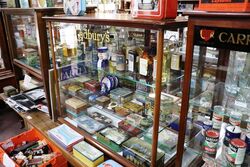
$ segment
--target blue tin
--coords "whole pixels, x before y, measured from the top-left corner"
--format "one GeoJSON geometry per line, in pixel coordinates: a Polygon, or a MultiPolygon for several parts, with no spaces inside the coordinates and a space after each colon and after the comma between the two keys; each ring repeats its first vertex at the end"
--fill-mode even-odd
{"type": "Polygon", "coordinates": [[[250,155],[250,133],[247,133],[246,136],[245,141],[247,145],[246,154],[250,155]]]}
{"type": "Polygon", "coordinates": [[[226,131],[225,135],[224,142],[223,142],[226,147],[230,146],[229,145],[229,141],[235,138],[240,138],[241,136],[241,131],[240,127],[236,126],[232,126],[230,125],[226,127],[226,131]]]}

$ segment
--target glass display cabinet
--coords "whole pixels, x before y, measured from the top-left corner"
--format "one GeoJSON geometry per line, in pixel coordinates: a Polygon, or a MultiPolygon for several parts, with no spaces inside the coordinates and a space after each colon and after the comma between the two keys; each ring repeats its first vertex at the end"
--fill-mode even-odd
{"type": "MultiPolygon", "coordinates": [[[[41,81],[46,93],[46,99],[50,102],[48,75],[48,71],[51,67],[51,63],[50,63],[48,43],[46,36],[47,35],[46,26],[45,22],[42,20],[42,16],[58,14],[64,13],[62,8],[30,8],[26,9],[14,8],[6,8],[1,10],[3,13],[5,27],[7,32],[8,44],[11,60],[13,64],[15,74],[18,81],[23,79],[25,72],[40,82],[41,81]]],[[[48,105],[49,109],[50,112],[50,105],[48,105]]]]}
{"type": "Polygon", "coordinates": [[[175,20],[157,21],[136,19],[132,19],[130,15],[120,14],[88,14],[80,17],[55,16],[53,17],[43,17],[49,26],[55,78],[57,95],[57,104],[58,112],[54,113],[61,123],[65,123],[82,134],[87,142],[104,152],[106,156],[111,158],[125,166],[161,166],[173,164],[176,153],[176,147],[178,135],[178,120],[180,109],[180,92],[182,87],[183,69],[181,61],[181,55],[179,51],[179,42],[172,42],[164,35],[168,29],[175,30],[182,28],[187,25],[185,20],[175,20]]]}
{"type": "Polygon", "coordinates": [[[249,136],[250,138],[249,119],[250,113],[249,111],[250,103],[249,99],[250,95],[250,35],[250,17],[249,13],[219,13],[195,11],[186,13],[189,17],[188,27],[184,82],[180,122],[180,128],[178,144],[177,158],[176,162],[177,166],[207,166],[211,167],[216,166],[248,166],[250,163],[250,147],[249,136]],[[197,155],[196,159],[188,164],[182,158],[189,152],[193,153],[197,155]],[[194,134],[197,128],[199,132],[194,134]]]}
{"type": "Polygon", "coordinates": [[[6,36],[3,17],[2,12],[0,12],[0,89],[2,92],[2,89],[4,86],[11,85],[15,86],[16,84],[16,82],[12,66],[11,65],[11,61],[10,59],[6,36]]]}

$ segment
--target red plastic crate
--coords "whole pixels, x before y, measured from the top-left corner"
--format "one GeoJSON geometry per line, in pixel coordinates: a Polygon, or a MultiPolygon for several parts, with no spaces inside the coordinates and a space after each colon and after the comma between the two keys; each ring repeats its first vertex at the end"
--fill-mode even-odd
{"type": "MultiPolygon", "coordinates": [[[[30,142],[36,140],[45,140],[52,150],[56,155],[56,156],[49,161],[45,163],[40,165],[39,167],[45,167],[49,165],[50,165],[53,167],[67,167],[67,161],[63,156],[60,150],[55,146],[47,140],[45,138],[42,134],[35,129],[34,128],[30,130],[23,133],[19,135],[9,139],[5,141],[0,143],[0,161],[3,165],[3,158],[5,153],[9,154],[13,148],[14,148],[19,145],[24,141],[28,141],[30,142]],[[6,149],[3,149],[7,147],[5,146],[11,146],[6,149]]],[[[15,167],[19,167],[20,166],[13,161],[15,163],[15,167]]]]}

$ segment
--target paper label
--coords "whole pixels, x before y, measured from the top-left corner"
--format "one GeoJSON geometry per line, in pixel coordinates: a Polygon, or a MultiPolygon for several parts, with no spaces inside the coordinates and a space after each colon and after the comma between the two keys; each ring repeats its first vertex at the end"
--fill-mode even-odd
{"type": "Polygon", "coordinates": [[[28,75],[26,74],[25,73],[24,82],[25,83],[23,83],[25,87],[29,87],[29,86],[31,83],[32,78],[28,75]]]}
{"type": "Polygon", "coordinates": [[[235,101],[235,105],[243,108],[247,108],[247,103],[242,102],[238,101],[235,101]]]}
{"type": "Polygon", "coordinates": [[[128,54],[128,61],[129,59],[128,66],[128,71],[134,72],[134,63],[135,65],[134,59],[134,55],[132,54],[128,54]]]}
{"type": "Polygon", "coordinates": [[[148,67],[148,60],[141,58],[140,59],[140,71],[139,69],[140,73],[139,71],[140,75],[147,76],[148,69],[147,71],[148,67]]]}
{"type": "Polygon", "coordinates": [[[176,70],[180,70],[180,55],[172,54],[171,61],[171,69],[176,70]]]}
{"type": "Polygon", "coordinates": [[[15,164],[12,159],[10,159],[8,155],[5,153],[3,155],[3,165],[7,167],[15,167],[15,164]]]}

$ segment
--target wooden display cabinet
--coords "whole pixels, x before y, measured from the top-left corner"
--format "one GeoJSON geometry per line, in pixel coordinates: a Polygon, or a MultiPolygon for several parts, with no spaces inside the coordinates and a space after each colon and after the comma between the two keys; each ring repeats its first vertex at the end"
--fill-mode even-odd
{"type": "Polygon", "coordinates": [[[12,66],[11,60],[9,54],[8,46],[7,42],[6,31],[4,26],[4,22],[2,13],[0,11],[0,92],[2,92],[4,86],[11,85],[16,86],[16,82],[15,77],[12,66]]]}
{"type": "MultiPolygon", "coordinates": [[[[250,94],[250,75],[249,77],[250,69],[250,13],[219,13],[199,11],[184,13],[189,16],[188,27],[184,82],[180,122],[180,128],[177,153],[176,166],[201,166],[205,163],[205,166],[220,166],[235,165],[235,162],[228,162],[233,159],[233,155],[230,153],[233,136],[228,134],[231,131],[238,134],[235,130],[240,128],[242,141],[236,141],[242,143],[247,142],[244,138],[249,135],[249,130],[246,125],[249,121],[249,110],[250,104],[249,100],[250,94]],[[190,153],[197,155],[195,160],[187,163],[183,158],[190,153]],[[219,137],[217,142],[215,138],[215,145],[208,144],[209,139],[204,137],[204,135],[210,137],[219,137]],[[210,56],[215,62],[209,64],[207,60],[210,56]],[[194,128],[199,129],[199,133],[195,135],[193,133],[194,128]],[[195,60],[196,55],[198,55],[198,59],[195,60]],[[210,129],[212,129],[213,136],[211,133],[210,129]],[[231,136],[228,138],[224,136],[231,136]]],[[[237,160],[238,165],[244,166],[250,163],[249,148],[249,139],[246,147],[247,153],[241,155],[242,160],[237,160]]]]}
{"type": "MultiPolygon", "coordinates": [[[[141,155],[147,157],[146,161],[154,167],[158,166],[157,161],[157,150],[158,140],[163,136],[158,137],[158,132],[168,129],[176,138],[177,140],[178,133],[172,128],[178,124],[180,97],[177,97],[176,92],[171,94],[171,89],[181,88],[181,82],[183,75],[182,71],[170,71],[170,59],[172,53],[167,48],[166,38],[163,37],[166,30],[175,30],[186,26],[186,20],[170,20],[158,21],[139,19],[133,19],[130,15],[122,14],[88,14],[84,16],[73,17],[63,16],[43,17],[49,27],[50,41],[51,43],[53,63],[56,86],[56,103],[59,111],[54,113],[56,118],[62,123],[67,124],[84,136],[86,141],[95,147],[104,152],[105,156],[113,159],[124,166],[138,166],[140,162],[136,160],[132,163],[103,143],[107,138],[101,142],[98,138],[98,133],[92,132],[95,127],[88,129],[82,121],[84,117],[92,117],[97,115],[92,112],[97,112],[102,115],[102,119],[106,117],[113,120],[106,124],[101,120],[105,127],[109,124],[121,128],[132,127],[133,131],[126,129],[130,134],[143,139],[145,134],[149,134],[148,142],[152,151],[147,150],[141,155]],[[125,56],[129,54],[138,54],[137,59],[129,59],[125,56]],[[96,100],[100,95],[108,97],[107,102],[102,99],[96,100]],[[126,108],[126,102],[133,100],[134,104],[126,108]],[[80,104],[80,106],[75,108],[73,104],[80,104]],[[153,61],[157,61],[157,65],[153,66],[153,61]],[[137,111],[137,116],[132,114],[137,111]],[[60,35],[53,33],[58,31],[60,35]],[[133,109],[136,104],[140,105],[133,109]],[[135,61],[131,64],[127,62],[135,61]],[[73,119],[66,118],[67,116],[73,119]]],[[[164,151],[164,166],[173,165],[176,154],[175,140],[169,151],[164,151]]],[[[177,58],[173,65],[178,66],[180,61],[177,58]]],[[[159,144],[164,149],[168,149],[165,142],[163,145],[159,144]]],[[[101,130],[96,128],[96,132],[101,130]]]]}
{"type": "Polygon", "coordinates": [[[46,25],[42,18],[42,17],[48,15],[50,16],[63,13],[63,8],[30,8],[26,9],[14,8],[5,8],[1,10],[3,16],[8,40],[8,44],[10,55],[11,60],[17,80],[17,86],[20,80],[22,80],[24,75],[23,71],[38,81],[40,85],[43,85],[46,93],[46,100],[47,98],[49,112],[51,111],[50,106],[49,83],[49,76],[48,71],[51,67],[51,63],[50,58],[47,37],[46,25]]]}

